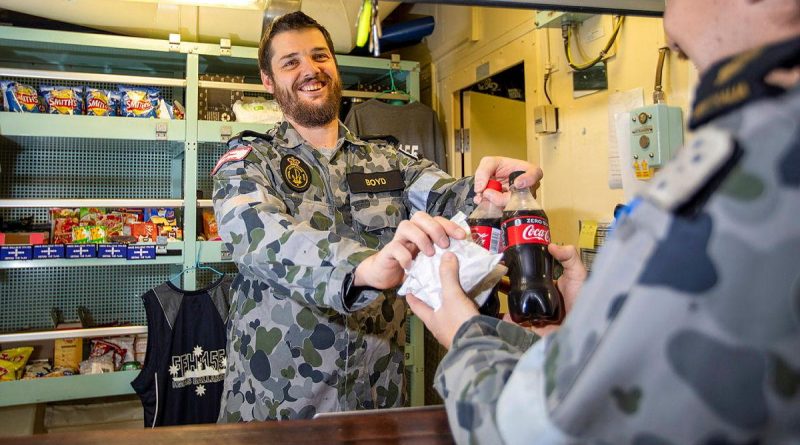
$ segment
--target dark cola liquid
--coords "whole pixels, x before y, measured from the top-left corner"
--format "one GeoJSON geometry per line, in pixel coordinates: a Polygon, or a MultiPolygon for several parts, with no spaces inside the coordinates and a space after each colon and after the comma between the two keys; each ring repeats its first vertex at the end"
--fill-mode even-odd
{"type": "Polygon", "coordinates": [[[500,318],[500,302],[497,288],[495,287],[491,292],[484,303],[479,307],[479,314],[485,315],[496,318],[500,318]]]}
{"type": "MultiPolygon", "coordinates": [[[[493,228],[499,230],[501,225],[501,218],[471,218],[466,220],[471,230],[471,235],[474,242],[489,250],[490,240],[486,239],[487,233],[493,228]]],[[[496,286],[486,300],[479,308],[479,312],[483,315],[499,318],[500,302],[496,286]]]]}
{"type": "Polygon", "coordinates": [[[503,259],[507,267],[511,286],[508,296],[509,310],[512,319],[515,323],[542,326],[560,323],[564,316],[564,306],[563,297],[553,283],[552,278],[553,259],[549,253],[545,242],[549,242],[549,228],[545,212],[541,210],[504,211],[502,225],[506,246],[503,259]],[[524,233],[543,233],[542,227],[547,227],[547,235],[540,242],[516,243],[521,237],[513,235],[524,233]],[[530,216],[534,218],[514,219],[522,216],[530,216]],[[528,223],[544,221],[545,225],[528,223]],[[522,230],[529,225],[534,226],[529,230],[522,230]]]}

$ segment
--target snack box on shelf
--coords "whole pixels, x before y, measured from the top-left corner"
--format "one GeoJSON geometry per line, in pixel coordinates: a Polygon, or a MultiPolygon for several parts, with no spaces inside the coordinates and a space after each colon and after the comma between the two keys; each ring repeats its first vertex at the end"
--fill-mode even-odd
{"type": "Polygon", "coordinates": [[[76,259],[95,258],[96,256],[97,246],[94,244],[67,244],[65,248],[66,258],[71,259],[76,259]]]}
{"type": "Polygon", "coordinates": [[[127,260],[148,260],[156,258],[156,244],[132,244],[127,247],[127,260]]]}
{"type": "Polygon", "coordinates": [[[33,247],[30,245],[0,245],[0,260],[6,261],[23,260],[28,260],[32,259],[33,255],[33,247]]]}
{"type": "Polygon", "coordinates": [[[128,247],[126,244],[116,243],[112,243],[108,244],[97,244],[97,258],[127,258],[128,247]]]}
{"type": "Polygon", "coordinates": [[[33,245],[33,259],[39,260],[44,259],[61,259],[65,257],[65,246],[62,244],[43,244],[39,245],[33,245]]]}

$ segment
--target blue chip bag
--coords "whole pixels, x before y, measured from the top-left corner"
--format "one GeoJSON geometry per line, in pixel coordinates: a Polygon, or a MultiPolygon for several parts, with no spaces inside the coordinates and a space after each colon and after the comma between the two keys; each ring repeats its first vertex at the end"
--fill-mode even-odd
{"type": "Polygon", "coordinates": [[[119,116],[120,92],[93,88],[87,86],[85,89],[85,96],[86,114],[96,116],[119,116]]]}
{"type": "Polygon", "coordinates": [[[38,95],[36,89],[31,86],[12,81],[5,80],[0,82],[0,88],[2,91],[4,102],[4,107],[5,111],[39,113],[41,112],[38,95]]]}
{"type": "Polygon", "coordinates": [[[76,115],[83,115],[83,86],[77,86],[70,87],[64,86],[55,86],[43,85],[38,88],[45,104],[47,112],[51,114],[76,115]]]}
{"type": "Polygon", "coordinates": [[[132,87],[120,86],[119,89],[121,95],[120,102],[120,115],[127,117],[156,118],[158,105],[159,101],[160,91],[154,88],[132,87]]]}

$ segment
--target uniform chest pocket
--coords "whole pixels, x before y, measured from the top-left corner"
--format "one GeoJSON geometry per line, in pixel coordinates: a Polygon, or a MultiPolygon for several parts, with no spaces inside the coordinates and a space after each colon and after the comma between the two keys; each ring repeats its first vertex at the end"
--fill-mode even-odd
{"type": "Polygon", "coordinates": [[[351,199],[351,209],[354,223],[354,227],[362,241],[370,248],[381,248],[392,239],[400,222],[407,218],[407,212],[401,198],[389,196],[364,196],[368,194],[352,194],[351,199]]]}
{"type": "Polygon", "coordinates": [[[312,227],[318,230],[333,230],[334,226],[334,222],[331,213],[330,207],[326,204],[321,202],[306,200],[302,200],[298,202],[292,202],[294,208],[289,208],[289,212],[296,219],[297,223],[304,222],[309,222],[312,227]]]}

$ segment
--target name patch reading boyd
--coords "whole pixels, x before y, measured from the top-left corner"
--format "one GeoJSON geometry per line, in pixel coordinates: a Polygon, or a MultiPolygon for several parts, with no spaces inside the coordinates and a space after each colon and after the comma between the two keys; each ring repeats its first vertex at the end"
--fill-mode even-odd
{"type": "Polygon", "coordinates": [[[391,170],[391,171],[371,173],[350,173],[346,176],[351,193],[375,193],[399,190],[404,189],[404,183],[402,175],[399,170],[391,170]]]}

